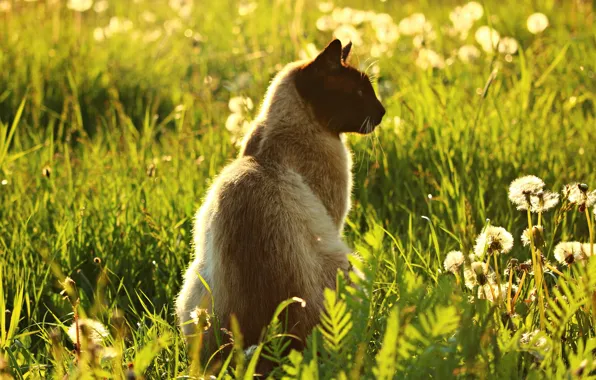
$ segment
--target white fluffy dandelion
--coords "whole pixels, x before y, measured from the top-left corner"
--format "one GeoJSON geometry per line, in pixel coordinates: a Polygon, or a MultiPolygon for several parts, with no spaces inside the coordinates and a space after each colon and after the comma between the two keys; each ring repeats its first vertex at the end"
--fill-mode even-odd
{"type": "MultiPolygon", "coordinates": [[[[533,233],[534,243],[536,247],[542,247],[544,244],[544,231],[542,226],[533,226],[532,229],[533,233]]],[[[531,238],[530,233],[527,227],[523,232],[521,236],[522,245],[525,247],[531,245],[531,238]]]]}
{"type": "Polygon", "coordinates": [[[444,262],[444,269],[452,273],[457,273],[459,269],[464,262],[464,256],[462,252],[460,251],[452,251],[447,254],[445,259],[444,262]]]}
{"type": "Polygon", "coordinates": [[[315,24],[317,29],[321,31],[327,31],[334,30],[338,25],[338,24],[331,16],[327,15],[322,15],[324,16],[319,17],[316,22],[315,24]]]}
{"type": "Polygon", "coordinates": [[[103,28],[99,27],[98,27],[93,30],[93,36],[96,41],[100,42],[104,40],[105,38],[104,32],[103,28]]]}
{"type": "Polygon", "coordinates": [[[508,231],[501,227],[491,226],[487,226],[482,233],[478,235],[474,249],[476,257],[481,258],[483,257],[485,252],[491,254],[500,253],[504,254],[510,252],[513,246],[513,237],[508,231]]]}
{"type": "MultiPolygon", "coordinates": [[[[78,320],[79,334],[80,337],[85,337],[95,344],[99,344],[110,335],[106,327],[99,321],[87,318],[81,318],[78,320]]],[[[72,322],[74,323],[68,329],[67,333],[69,337],[73,343],[77,343],[77,334],[76,323],[72,322]]]]}
{"type": "Polygon", "coordinates": [[[421,13],[415,13],[401,20],[398,26],[401,34],[408,35],[415,35],[423,33],[427,28],[428,30],[429,25],[426,21],[425,15],[421,13]]]}
{"type": "MultiPolygon", "coordinates": [[[[502,299],[506,299],[509,287],[509,283],[498,284],[494,282],[490,282],[478,288],[478,299],[485,299],[491,302],[495,302],[495,300],[502,299]]],[[[514,284],[512,284],[512,293],[516,293],[518,287],[514,284]]]]}
{"type": "Polygon", "coordinates": [[[238,6],[238,14],[241,16],[246,16],[252,13],[258,8],[258,4],[256,2],[248,1],[241,1],[238,6]]]}
{"type": "Polygon", "coordinates": [[[399,33],[399,29],[397,25],[391,20],[387,21],[389,22],[384,22],[380,23],[376,22],[372,24],[376,34],[377,39],[380,43],[385,44],[389,44],[394,42],[398,40],[400,36],[399,33]]]}
{"type": "Polygon", "coordinates": [[[544,212],[549,210],[556,206],[559,202],[559,194],[554,192],[546,191],[540,191],[534,195],[530,195],[530,205],[531,203],[530,211],[534,213],[544,212]]]}
{"type": "Polygon", "coordinates": [[[247,110],[249,111],[253,109],[254,105],[252,101],[249,97],[236,96],[229,99],[228,106],[232,113],[244,114],[247,110]]]}
{"type": "Polygon", "coordinates": [[[554,256],[557,261],[561,264],[566,265],[570,265],[576,261],[580,261],[584,259],[583,248],[582,244],[578,242],[561,242],[555,247],[554,252],[554,256]]]}
{"type": "Polygon", "coordinates": [[[93,1],[91,0],[68,0],[67,4],[67,8],[68,8],[77,12],[84,12],[90,9],[93,5],[93,1]]]}
{"type": "Polygon", "coordinates": [[[193,323],[204,330],[208,330],[211,326],[211,321],[210,316],[207,309],[204,309],[197,307],[192,311],[190,312],[190,316],[193,323]]]}
{"type": "Polygon", "coordinates": [[[415,63],[419,67],[425,70],[429,68],[438,68],[440,69],[445,67],[445,60],[441,55],[434,51],[430,49],[423,48],[419,50],[417,59],[415,63]]]}
{"type": "Polygon", "coordinates": [[[519,343],[523,346],[528,346],[531,342],[535,348],[547,348],[548,341],[544,335],[540,330],[535,330],[532,332],[528,332],[521,335],[519,343]]]}
{"type": "Polygon", "coordinates": [[[549,25],[549,21],[546,15],[542,13],[537,12],[529,16],[527,20],[527,27],[531,34],[537,34],[543,32],[549,25]]]}
{"type": "Polygon", "coordinates": [[[488,53],[492,53],[498,45],[500,38],[500,34],[494,29],[488,26],[482,26],[475,32],[475,37],[476,41],[480,44],[484,51],[488,53]]]}
{"type": "Polygon", "coordinates": [[[0,0],[0,12],[2,12],[6,13],[11,11],[12,7],[11,1],[6,0],[2,0],[1,2],[0,0]]]}
{"type": "Polygon", "coordinates": [[[587,185],[579,183],[572,183],[564,186],[563,191],[564,197],[571,203],[569,204],[575,205],[581,208],[592,207],[596,202],[596,190],[589,192],[587,185]]]}
{"type": "Polygon", "coordinates": [[[325,1],[327,2],[319,2],[318,5],[319,11],[325,13],[331,12],[333,10],[334,6],[333,2],[329,1],[325,1]]]}
{"type": "Polygon", "coordinates": [[[499,40],[498,49],[499,53],[504,54],[508,54],[512,55],[515,54],[518,50],[519,45],[518,44],[517,40],[511,37],[503,37],[499,40]]]}
{"type": "Polygon", "coordinates": [[[93,7],[93,10],[97,13],[102,13],[106,11],[109,7],[108,1],[106,0],[98,0],[93,7]]]}
{"type": "Polygon", "coordinates": [[[480,51],[476,46],[472,45],[462,45],[458,50],[457,55],[459,59],[463,62],[468,63],[472,62],[476,60],[480,57],[480,51]]]}
{"type": "Polygon", "coordinates": [[[464,274],[465,284],[469,289],[473,289],[477,285],[485,285],[488,281],[488,266],[481,262],[472,262],[470,266],[466,266],[464,270],[464,274]]]}
{"type": "Polygon", "coordinates": [[[362,40],[361,33],[353,26],[348,24],[344,24],[336,28],[334,32],[334,36],[341,41],[342,45],[345,45],[351,42],[355,45],[358,46],[362,44],[362,40]]]}
{"type": "Polygon", "coordinates": [[[474,20],[478,20],[483,17],[484,12],[483,7],[479,2],[473,1],[469,2],[463,6],[463,9],[464,13],[468,14],[470,18],[474,20]]]}
{"type": "Polygon", "coordinates": [[[508,194],[510,201],[516,205],[518,210],[526,210],[531,206],[529,202],[531,194],[532,196],[543,190],[545,183],[539,178],[532,175],[521,177],[513,181],[510,185],[508,194]]]}

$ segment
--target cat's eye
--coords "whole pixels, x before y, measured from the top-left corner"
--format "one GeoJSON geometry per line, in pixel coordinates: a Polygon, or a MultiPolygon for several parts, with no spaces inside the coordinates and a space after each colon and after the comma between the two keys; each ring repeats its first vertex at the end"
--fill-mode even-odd
{"type": "Polygon", "coordinates": [[[358,90],[357,93],[358,96],[361,97],[363,96],[363,91],[362,90],[358,90]]]}

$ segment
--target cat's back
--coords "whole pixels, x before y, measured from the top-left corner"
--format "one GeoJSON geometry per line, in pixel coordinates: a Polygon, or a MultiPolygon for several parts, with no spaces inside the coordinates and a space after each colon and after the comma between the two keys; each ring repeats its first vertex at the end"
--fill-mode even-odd
{"type": "Polygon", "coordinates": [[[265,241],[280,236],[270,236],[283,230],[286,235],[292,235],[294,226],[305,222],[311,208],[316,208],[318,212],[323,211],[323,207],[301,176],[290,168],[278,163],[252,156],[245,156],[237,159],[222,172],[218,179],[212,224],[215,229],[219,229],[226,240],[238,242],[254,246],[262,246],[265,241]]]}

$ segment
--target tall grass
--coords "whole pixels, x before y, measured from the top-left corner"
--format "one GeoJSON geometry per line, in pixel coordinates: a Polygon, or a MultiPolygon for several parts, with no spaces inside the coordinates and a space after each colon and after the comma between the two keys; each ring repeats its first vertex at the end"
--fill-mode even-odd
{"type": "MultiPolygon", "coordinates": [[[[173,316],[173,302],[191,253],[192,217],[212,179],[236,154],[233,130],[226,129],[229,99],[241,95],[258,104],[272,76],[283,65],[326,45],[333,33],[317,29],[317,20],[329,12],[314,1],[257,1],[255,11],[241,16],[237,1],[194,2],[189,13],[166,2],[108,2],[108,10],[77,13],[60,1],[9,2],[11,10],[0,13],[0,309],[0,377],[31,378],[74,376],[168,378],[203,375],[204,363],[193,362],[193,346],[185,344],[173,316]],[[108,326],[109,337],[93,342],[89,328],[71,340],[68,327],[87,317],[108,326]],[[67,276],[75,285],[64,294],[67,276]]],[[[596,124],[594,120],[596,43],[593,8],[586,1],[541,1],[521,4],[509,0],[483,2],[484,13],[464,40],[450,34],[452,2],[406,2],[362,0],[331,5],[390,14],[396,27],[402,19],[420,11],[433,27],[435,38],[425,34],[423,46],[441,55],[443,64],[420,67],[421,47],[413,45],[414,35],[386,41],[377,34],[378,20],[354,25],[362,42],[354,47],[353,63],[376,77],[375,86],[389,112],[373,136],[350,136],[355,162],[353,205],[345,231],[346,240],[363,258],[367,279],[356,290],[339,277],[337,290],[326,292],[326,309],[304,352],[280,356],[284,342],[273,339],[246,357],[236,331],[237,350],[219,365],[218,377],[250,377],[259,356],[269,355],[282,363],[273,376],[293,378],[543,378],[594,376],[596,344],[593,303],[596,275],[595,260],[567,265],[555,262],[554,249],[560,241],[590,242],[587,214],[566,203],[540,217],[546,243],[540,251],[562,275],[544,267],[544,282],[528,273],[514,306],[478,298],[478,287],[467,289],[461,268],[457,278],[442,268],[448,251],[473,253],[477,235],[488,225],[504,227],[516,239],[511,252],[483,259],[507,281],[505,270],[512,257],[522,262],[534,256],[519,240],[529,218],[507,199],[510,182],[529,173],[541,177],[553,192],[576,180],[596,189],[596,124]],[[520,43],[514,54],[485,53],[473,36],[480,25],[489,25],[520,43]],[[525,20],[534,12],[546,13],[551,24],[536,36],[528,31],[525,20]],[[464,44],[477,46],[480,56],[466,64],[455,53],[464,44]]],[[[279,337],[279,324],[273,323],[269,333],[279,337]]],[[[242,113],[249,121],[257,106],[242,113]]],[[[510,281],[521,282],[522,271],[510,281]]]]}

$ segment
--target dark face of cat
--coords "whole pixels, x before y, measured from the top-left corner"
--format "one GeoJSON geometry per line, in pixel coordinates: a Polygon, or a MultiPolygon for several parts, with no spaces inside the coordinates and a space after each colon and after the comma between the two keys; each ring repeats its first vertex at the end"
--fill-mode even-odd
{"type": "Polygon", "coordinates": [[[336,39],[329,44],[315,59],[301,68],[296,77],[296,86],[300,94],[313,108],[316,116],[320,123],[333,133],[343,133],[352,132],[364,134],[372,132],[381,121],[385,113],[385,109],[377,98],[367,75],[346,64],[346,60],[351,48],[351,42],[342,49],[340,41],[336,39]]]}

